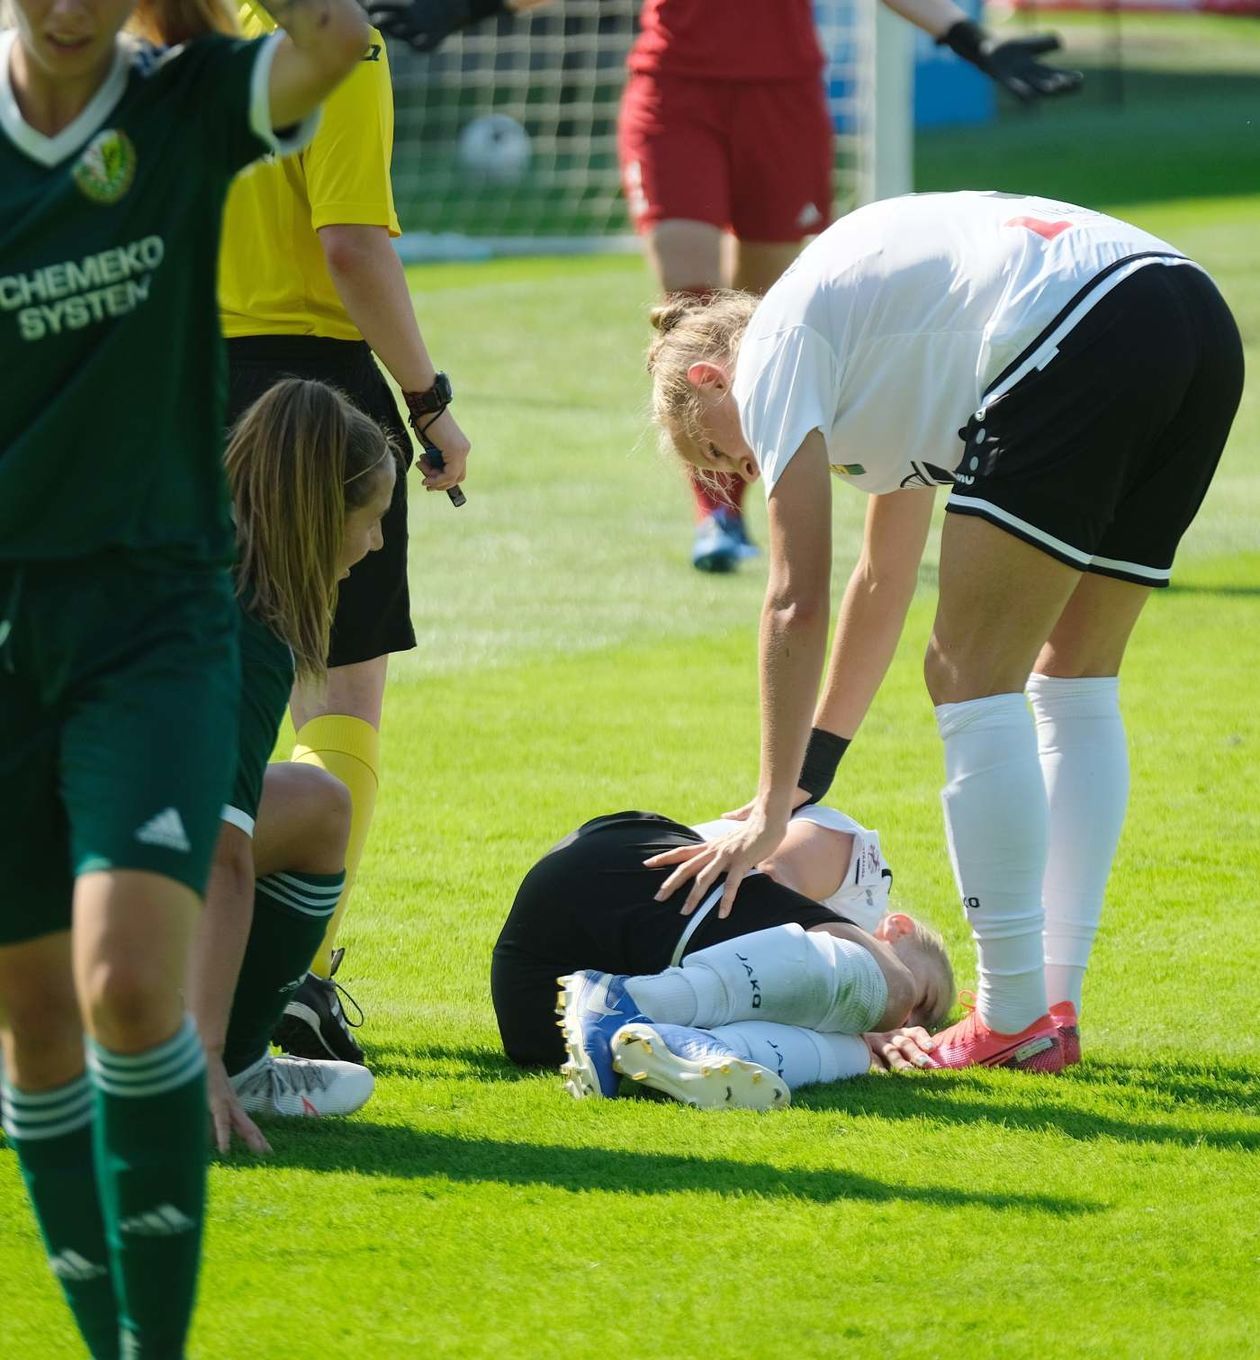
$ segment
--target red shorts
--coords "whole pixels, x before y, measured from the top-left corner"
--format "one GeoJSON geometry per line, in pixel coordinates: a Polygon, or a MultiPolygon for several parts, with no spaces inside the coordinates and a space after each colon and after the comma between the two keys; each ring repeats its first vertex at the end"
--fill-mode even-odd
{"type": "Polygon", "coordinates": [[[618,139],[623,186],[632,219],[638,231],[647,231],[663,220],[679,219],[709,223],[748,243],[793,243],[820,231],[831,221],[833,131],[821,81],[742,83],[631,73],[620,108],[618,139]]]}

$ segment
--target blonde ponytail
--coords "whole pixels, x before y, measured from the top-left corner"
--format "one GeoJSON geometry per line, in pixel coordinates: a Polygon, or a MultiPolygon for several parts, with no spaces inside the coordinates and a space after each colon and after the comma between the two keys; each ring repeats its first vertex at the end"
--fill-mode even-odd
{"type": "Polygon", "coordinates": [[[689,368],[698,361],[714,361],[733,366],[740,342],[759,300],[756,295],[736,290],[718,290],[702,298],[682,293],[655,307],[650,314],[651,323],[658,333],[648,349],[646,365],[652,380],[652,418],[666,439],[687,462],[695,462],[687,453],[698,446],[702,439],[703,414],[697,393],[687,377],[689,368]]]}

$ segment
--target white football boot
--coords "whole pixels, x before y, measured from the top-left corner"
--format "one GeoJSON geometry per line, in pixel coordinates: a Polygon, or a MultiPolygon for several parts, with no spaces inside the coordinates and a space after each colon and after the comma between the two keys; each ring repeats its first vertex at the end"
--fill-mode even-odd
{"type": "Polygon", "coordinates": [[[707,1031],[691,1027],[635,1021],[622,1026],[610,1041],[614,1068],[633,1081],[663,1093],[680,1102],[706,1109],[736,1108],[764,1111],[790,1105],[790,1089],[774,1071],[742,1058],[707,1031]]]}
{"type": "Polygon", "coordinates": [[[311,1060],[289,1056],[268,1054],[230,1079],[246,1113],[306,1117],[350,1114],[363,1106],[374,1091],[373,1074],[363,1066],[335,1060],[311,1060]]]}

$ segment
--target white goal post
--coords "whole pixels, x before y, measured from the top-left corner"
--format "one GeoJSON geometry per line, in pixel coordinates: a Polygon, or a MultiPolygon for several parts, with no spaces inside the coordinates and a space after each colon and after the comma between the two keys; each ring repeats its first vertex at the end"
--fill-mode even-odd
{"type": "MultiPolygon", "coordinates": [[[[628,50],[634,39],[639,0],[562,0],[527,17],[489,22],[448,40],[437,53],[423,57],[392,41],[389,48],[397,108],[393,173],[404,237],[399,247],[406,259],[477,258],[497,253],[569,253],[633,249],[616,166],[616,121],[628,50]],[[486,124],[490,115],[505,115],[525,131],[524,140],[510,123],[486,124]],[[511,135],[499,146],[493,138],[505,129],[511,135]]],[[[877,0],[816,0],[815,11],[827,65],[825,79],[836,131],[836,210],[910,190],[912,170],[912,29],[877,0]]]]}

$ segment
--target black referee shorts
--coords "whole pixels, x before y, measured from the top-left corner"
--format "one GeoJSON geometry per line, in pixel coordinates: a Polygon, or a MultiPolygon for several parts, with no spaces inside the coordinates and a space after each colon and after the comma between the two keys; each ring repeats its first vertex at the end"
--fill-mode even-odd
{"type": "MultiPolygon", "coordinates": [[[[565,1053],[556,1021],[557,977],[583,968],[630,975],[656,973],[669,966],[690,919],[679,915],[688,886],[661,904],[653,896],[671,870],[646,870],[641,862],[652,855],[701,840],[692,829],[656,813],[624,812],[590,820],[547,853],[526,875],[494,949],[491,976],[493,1002],[506,1056],[521,1065],[558,1065],[565,1053]]],[[[687,940],[682,954],[773,926],[796,922],[806,929],[845,918],[760,874],[743,882],[732,915],[721,921],[711,909],[687,940]]]]}
{"type": "MultiPolygon", "coordinates": [[[[353,404],[387,430],[409,469],[412,458],[412,441],[389,388],[365,342],[305,336],[255,336],[227,341],[229,364],[228,422],[233,425],[246,408],[280,379],[290,377],[317,380],[339,389],[353,404]]],[[[407,491],[405,474],[396,478],[393,500],[382,521],[383,547],[360,560],[340,587],[330,642],[329,667],[343,666],[414,648],[416,641],[411,619],[407,572],[407,491]]]]}
{"type": "Polygon", "coordinates": [[[947,511],[982,517],[1069,565],[1142,585],[1167,586],[1177,545],[1196,514],[1214,474],[1241,397],[1244,356],[1235,319],[1209,276],[1190,263],[1147,263],[1126,274],[1136,257],[1098,275],[998,379],[963,433],[967,448],[956,471],[947,511]],[[1096,288],[1099,300],[1059,339],[1055,334],[1096,288]]]}

